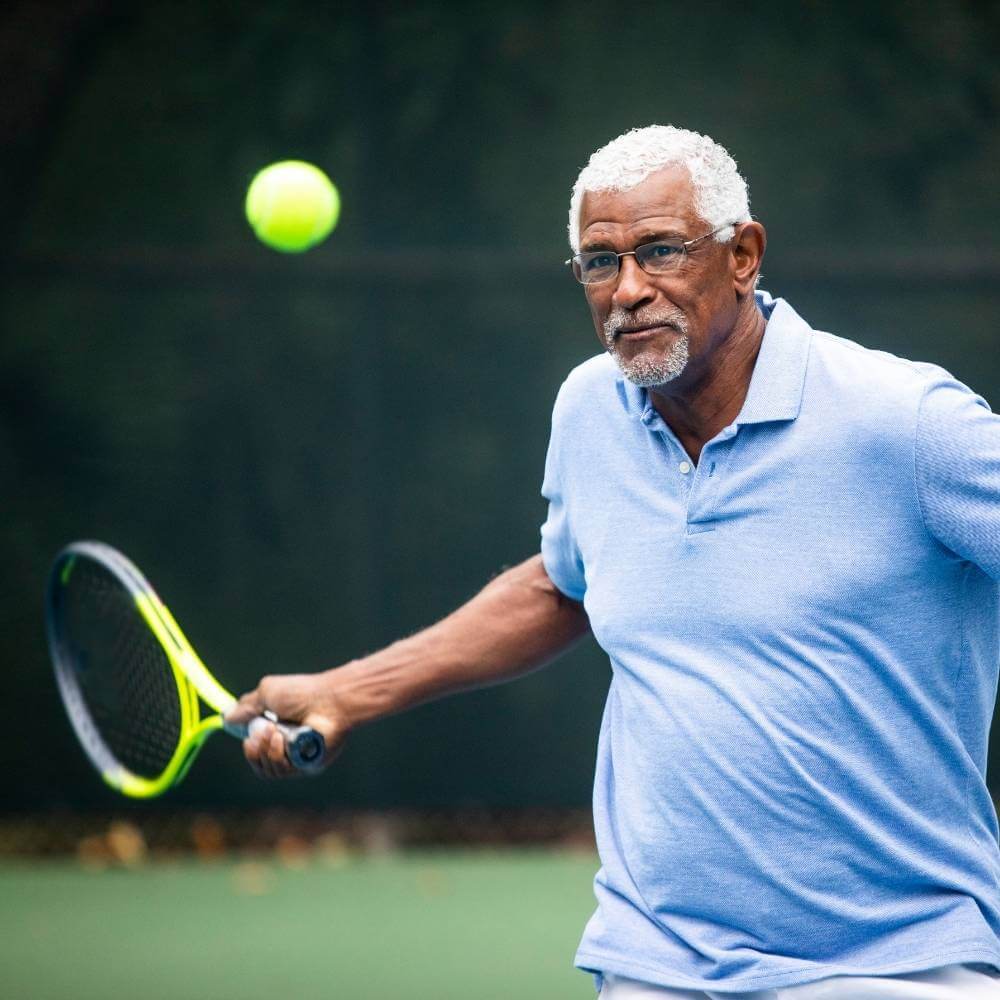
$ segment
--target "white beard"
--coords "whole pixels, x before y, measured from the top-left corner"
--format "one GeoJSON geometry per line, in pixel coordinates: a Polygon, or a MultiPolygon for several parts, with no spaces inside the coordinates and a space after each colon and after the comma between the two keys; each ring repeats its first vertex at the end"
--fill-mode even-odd
{"type": "Polygon", "coordinates": [[[689,357],[689,341],[686,318],[681,311],[672,309],[653,313],[631,314],[620,308],[614,308],[603,325],[603,334],[607,349],[626,378],[638,387],[651,388],[665,384],[675,379],[685,370],[689,357]],[[672,326],[680,334],[665,354],[659,350],[644,350],[628,359],[622,357],[618,349],[617,332],[621,327],[635,324],[672,326]]]}

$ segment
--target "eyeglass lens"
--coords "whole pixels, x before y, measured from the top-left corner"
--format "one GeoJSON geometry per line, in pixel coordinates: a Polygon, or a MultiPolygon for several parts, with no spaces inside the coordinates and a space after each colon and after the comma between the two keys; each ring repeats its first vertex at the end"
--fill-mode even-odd
{"type": "MultiPolygon", "coordinates": [[[[620,267],[620,256],[612,251],[595,251],[578,254],[573,258],[573,271],[578,280],[583,283],[593,283],[609,280],[617,275],[620,267]]],[[[661,273],[675,267],[684,255],[685,249],[683,242],[679,241],[661,241],[637,247],[634,252],[638,265],[649,273],[661,273]]]]}

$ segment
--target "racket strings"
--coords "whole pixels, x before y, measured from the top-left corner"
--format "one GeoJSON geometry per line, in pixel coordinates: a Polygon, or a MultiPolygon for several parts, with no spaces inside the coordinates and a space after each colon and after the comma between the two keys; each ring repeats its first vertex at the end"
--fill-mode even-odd
{"type": "Polygon", "coordinates": [[[61,590],[59,610],[63,655],[69,657],[71,670],[94,728],[118,762],[133,773],[153,779],[162,773],[171,759],[181,737],[181,702],[169,658],[139,612],[133,594],[108,570],[89,559],[78,558],[61,590]]]}

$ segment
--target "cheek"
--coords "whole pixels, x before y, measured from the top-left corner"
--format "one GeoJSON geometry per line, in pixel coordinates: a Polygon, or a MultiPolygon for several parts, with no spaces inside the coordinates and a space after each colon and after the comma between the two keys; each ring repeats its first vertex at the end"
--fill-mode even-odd
{"type": "Polygon", "coordinates": [[[700,353],[712,351],[725,340],[732,330],[735,319],[735,311],[731,309],[728,302],[717,300],[711,303],[703,300],[698,306],[696,317],[691,318],[697,333],[692,336],[692,347],[697,340],[697,349],[700,353]]]}
{"type": "Polygon", "coordinates": [[[609,311],[607,304],[589,295],[587,297],[587,303],[596,334],[601,343],[604,344],[603,326],[609,311]]]}
{"type": "Polygon", "coordinates": [[[689,322],[692,347],[700,346],[715,339],[719,332],[730,329],[735,319],[736,307],[735,298],[726,295],[726,287],[717,280],[704,280],[693,288],[682,305],[689,322]]]}

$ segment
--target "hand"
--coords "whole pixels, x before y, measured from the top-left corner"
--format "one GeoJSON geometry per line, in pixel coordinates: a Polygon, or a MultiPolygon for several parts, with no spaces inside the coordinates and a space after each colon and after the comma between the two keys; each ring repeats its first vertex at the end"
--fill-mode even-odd
{"type": "MultiPolygon", "coordinates": [[[[244,694],[226,716],[227,724],[246,724],[269,709],[283,722],[307,725],[322,735],[327,745],[322,767],[328,766],[340,752],[348,731],[341,712],[337,709],[332,678],[336,674],[328,672],[321,674],[303,674],[275,675],[264,677],[253,691],[244,694]]],[[[286,778],[302,774],[287,760],[284,737],[272,723],[261,727],[243,742],[244,756],[259,778],[286,778]]]]}

